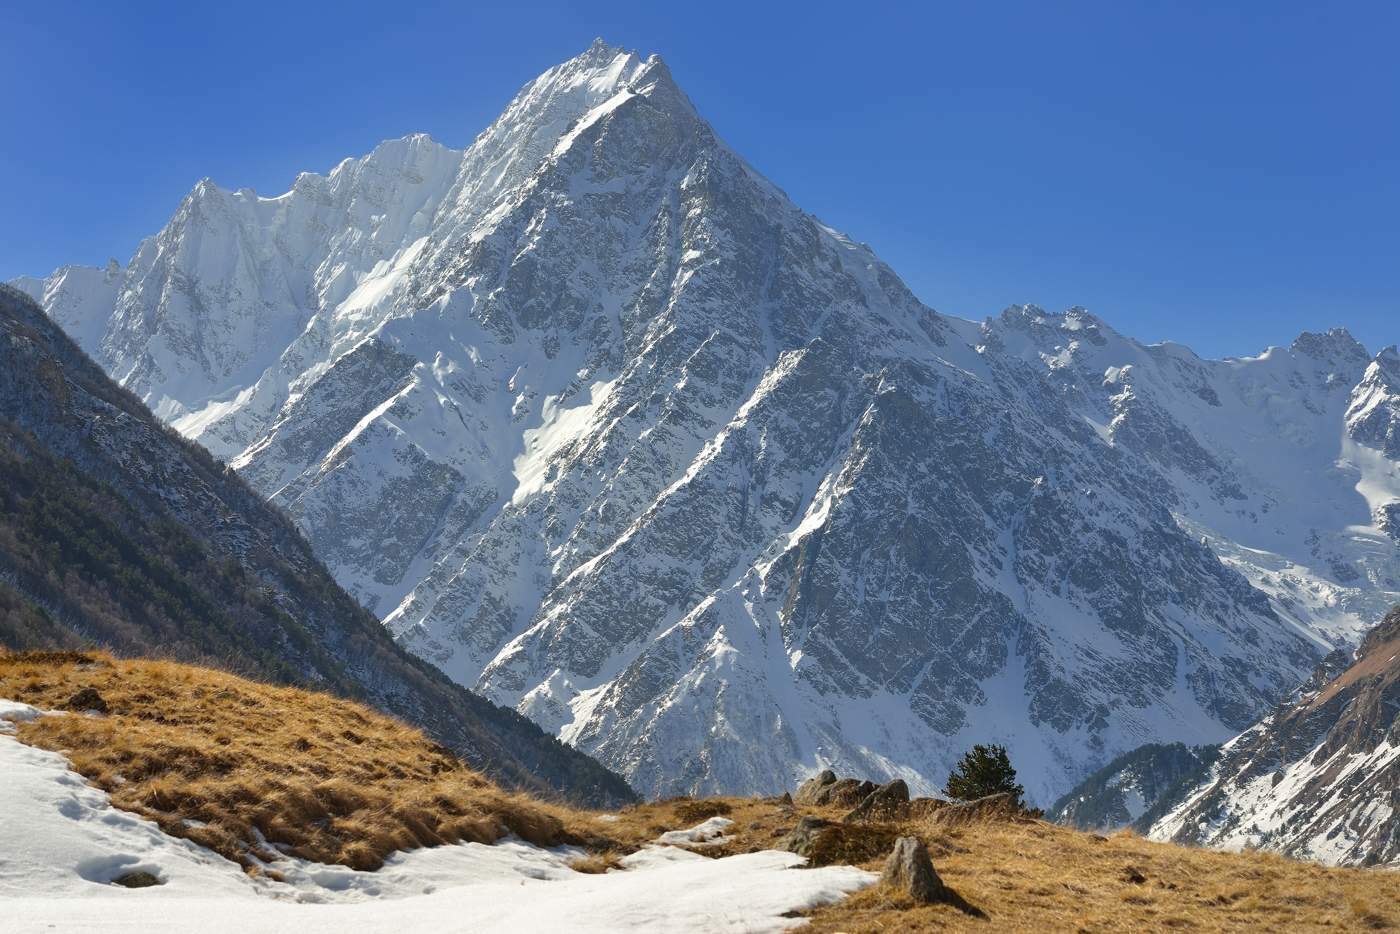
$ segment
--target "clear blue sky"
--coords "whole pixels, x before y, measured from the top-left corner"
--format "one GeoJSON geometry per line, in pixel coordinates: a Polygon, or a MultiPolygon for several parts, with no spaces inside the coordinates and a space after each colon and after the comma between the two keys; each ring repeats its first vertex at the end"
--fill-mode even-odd
{"type": "Polygon", "coordinates": [[[383,139],[421,130],[450,145],[467,145],[525,81],[601,36],[615,44],[664,55],[679,82],[724,138],[805,208],[875,248],[928,304],[945,312],[979,319],[1017,301],[1058,309],[1080,303],[1140,339],[1178,339],[1211,356],[1244,353],[1287,342],[1301,330],[1345,324],[1373,350],[1400,337],[1400,3],[979,3],[896,6],[744,3],[500,4],[389,2],[191,4],[46,2],[8,5],[0,21],[0,278],[47,271],[64,262],[127,261],[141,237],[157,231],[198,178],[280,194],[301,169],[323,171],[383,139]]]}

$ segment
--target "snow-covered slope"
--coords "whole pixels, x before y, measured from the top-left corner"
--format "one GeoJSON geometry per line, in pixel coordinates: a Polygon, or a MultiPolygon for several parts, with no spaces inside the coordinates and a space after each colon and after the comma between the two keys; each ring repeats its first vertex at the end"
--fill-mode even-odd
{"type": "Polygon", "coordinates": [[[1182,795],[1176,805],[1150,828],[1152,838],[1235,850],[1251,847],[1342,865],[1400,865],[1400,716],[1400,610],[1398,606],[1366,637],[1356,654],[1340,651],[1330,656],[1293,698],[1223,747],[1219,760],[1205,780],[1182,795]]]}
{"type": "Polygon", "coordinates": [[[923,306],[870,250],[808,216],[715,136],[657,57],[645,58],[600,44],[532,81],[468,150],[455,152],[420,136],[393,141],[271,199],[202,182],[123,271],[105,333],[86,347],[121,381],[288,510],[338,577],[418,653],[623,772],[642,792],[777,791],[820,766],[934,789],[972,741],[1006,743],[1034,799],[1046,803],[1114,756],[1147,741],[1220,742],[1249,724],[1400,591],[1396,453],[1386,447],[1397,409],[1393,366],[1337,330],[1242,360],[1204,361],[1179,345],[1141,346],[1080,309],[1057,315],[1019,306],[978,325],[923,306]]]}
{"type": "Polygon", "coordinates": [[[105,268],[77,266],[64,266],[45,279],[23,277],[10,283],[28,294],[82,347],[89,350],[98,347],[108,328],[124,273],[116,260],[112,259],[105,268]]]}

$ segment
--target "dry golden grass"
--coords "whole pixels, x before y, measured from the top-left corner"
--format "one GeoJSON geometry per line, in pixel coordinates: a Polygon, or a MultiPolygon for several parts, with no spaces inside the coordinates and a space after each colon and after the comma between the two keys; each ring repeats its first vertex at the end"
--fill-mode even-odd
{"type": "Polygon", "coordinates": [[[698,800],[686,798],[674,800],[674,815],[680,826],[689,827],[700,823],[713,817],[729,815],[732,811],[732,805],[720,799],[702,799],[698,800]]]}
{"type": "MultiPolygon", "coordinates": [[[[944,882],[964,900],[964,906],[919,906],[878,885],[834,905],[805,913],[814,932],[999,931],[1347,931],[1400,929],[1400,874],[1382,870],[1332,869],[1261,853],[1228,854],[1150,842],[1128,832],[1105,836],[1080,832],[1039,821],[984,820],[953,827],[925,817],[894,824],[853,825],[852,832],[883,841],[891,832],[922,837],[944,882]]],[[[728,805],[732,840],[727,845],[699,851],[716,857],[771,848],[804,815],[839,820],[845,810],[784,805],[775,799],[726,799],[677,800],[631,806],[597,828],[631,847],[685,824],[680,815],[696,813],[696,806],[728,805]]],[[[878,872],[888,847],[856,864],[878,872]]]]}
{"type": "MultiPolygon", "coordinates": [[[[772,798],[671,799],[600,814],[552,806],[502,791],[410,727],[332,696],[258,684],[215,671],[158,661],[119,661],[103,655],[0,655],[0,696],[58,709],[83,688],[95,688],[110,709],[106,717],[49,717],[18,725],[21,740],[66,754],[79,772],[110,793],[116,806],[148,816],[168,831],[206,845],[249,866],[260,848],[258,835],[300,857],[373,869],[393,850],[460,840],[491,842],[510,831],[539,844],[582,843],[592,852],[572,863],[582,873],[615,870],[621,857],[664,833],[721,815],[733,820],[727,843],[698,850],[713,857],[769,849],[805,815],[839,820],[845,809],[797,807],[772,798]]],[[[926,841],[938,872],[963,905],[916,906],[880,885],[806,915],[813,931],[1255,931],[1355,931],[1400,928],[1400,874],[1378,870],[1331,869],[1259,853],[1225,854],[1152,843],[1126,832],[1101,837],[1034,821],[981,820],[957,826],[940,823],[936,813],[901,822],[851,826],[841,842],[858,864],[878,871],[894,834],[914,834],[926,841]]]]}
{"type": "Polygon", "coordinates": [[[509,832],[543,846],[573,841],[564,824],[574,813],[503,791],[415,729],[356,704],[324,694],[256,683],[221,672],[164,661],[119,660],[99,653],[0,654],[0,696],[47,708],[63,708],[81,689],[95,688],[107,705],[108,715],[47,717],[18,725],[21,741],[65,754],[80,774],[110,794],[115,806],[151,818],[167,832],[193,840],[251,868],[270,855],[260,839],[300,858],[373,870],[393,851],[456,841],[493,842],[509,832]]]}
{"type": "Polygon", "coordinates": [[[571,859],[568,864],[570,868],[577,872],[588,874],[599,874],[621,868],[621,859],[625,854],[610,850],[602,853],[591,853],[571,859]]]}
{"type": "MultiPolygon", "coordinates": [[[[1104,837],[1039,822],[988,821],[956,829],[914,825],[904,828],[924,838],[943,881],[984,918],[949,905],[916,906],[880,885],[810,915],[813,931],[961,931],[1019,930],[1096,932],[1162,930],[1231,931],[1346,931],[1390,928],[1400,923],[1400,875],[1377,870],[1331,869],[1261,853],[1228,854],[1154,843],[1124,832],[1104,837]]],[[[879,861],[870,861],[868,868],[879,869],[879,861]]]]}

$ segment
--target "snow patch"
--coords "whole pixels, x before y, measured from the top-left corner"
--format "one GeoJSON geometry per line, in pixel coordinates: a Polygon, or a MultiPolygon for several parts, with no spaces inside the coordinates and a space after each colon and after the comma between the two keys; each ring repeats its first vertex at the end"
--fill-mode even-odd
{"type": "Polygon", "coordinates": [[[63,711],[52,711],[39,709],[27,704],[15,701],[0,699],[0,734],[12,734],[16,732],[15,724],[32,721],[42,716],[55,715],[62,715],[63,711]]]}
{"type": "Polygon", "coordinates": [[[561,408],[559,396],[546,396],[542,406],[541,426],[523,431],[523,452],[514,459],[513,470],[517,485],[510,502],[515,505],[546,488],[547,468],[554,455],[566,445],[585,434],[593,416],[605,403],[615,384],[615,381],[595,381],[590,388],[590,401],[571,408],[561,408]]]}
{"type": "Polygon", "coordinates": [[[687,830],[670,831],[662,834],[656,842],[664,845],[717,845],[727,841],[725,830],[733,824],[733,820],[723,817],[713,817],[687,830]]]}

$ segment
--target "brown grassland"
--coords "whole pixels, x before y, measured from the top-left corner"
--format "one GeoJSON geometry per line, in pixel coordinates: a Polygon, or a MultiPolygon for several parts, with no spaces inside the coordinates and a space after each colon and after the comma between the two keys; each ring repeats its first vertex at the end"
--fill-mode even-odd
{"type": "MultiPolygon", "coordinates": [[[[879,872],[892,835],[915,835],[925,840],[939,876],[975,913],[949,905],[917,906],[889,889],[877,885],[834,905],[804,913],[813,932],[1024,931],[1140,932],[1145,931],[1360,931],[1400,929],[1400,873],[1386,870],[1336,869],[1262,853],[1221,853],[1152,842],[1130,833],[1090,834],[1039,821],[986,820],[957,827],[941,826],[935,817],[892,824],[856,824],[856,833],[871,837],[876,857],[854,852],[854,864],[879,872]]],[[[734,841],[706,852],[718,856],[769,848],[803,815],[839,820],[845,810],[804,807],[789,809],[771,799],[729,798],[645,804],[624,810],[608,832],[629,840],[642,840],[681,825],[675,812],[692,804],[726,805],[734,841]]]]}
{"type": "Polygon", "coordinates": [[[393,851],[454,841],[493,842],[509,832],[542,846],[567,842],[560,811],[526,796],[504,792],[415,729],[358,704],[324,694],[257,683],[221,672],[165,661],[120,660],[98,653],[0,654],[0,696],[43,708],[60,709],[83,688],[96,689],[108,708],[107,716],[45,717],[19,725],[18,736],[23,742],[65,754],[75,770],[109,793],[115,806],[151,818],[168,833],[185,837],[255,870],[251,856],[270,857],[257,835],[301,858],[373,870],[393,851]]]}
{"type": "Polygon", "coordinates": [[[982,919],[946,905],[918,907],[878,886],[813,914],[812,931],[1168,931],[1348,931],[1392,929],[1399,920],[1400,876],[1380,870],[1330,869],[1269,854],[1226,854],[1153,843],[1126,832],[1100,837],[1041,822],[1022,824],[997,822],[945,834],[923,832],[944,883],[986,916],[982,919]]]}
{"type": "MultiPolygon", "coordinates": [[[[0,696],[59,709],[81,688],[95,688],[108,706],[107,716],[46,717],[19,726],[21,741],[64,752],[77,770],[111,794],[113,802],[254,868],[259,836],[305,858],[372,869],[394,850],[457,840],[490,842],[509,832],[543,845],[574,843],[589,851],[574,864],[582,872],[614,870],[619,857],[670,831],[718,815],[733,820],[728,843],[699,850],[714,857],[771,848],[804,814],[839,820],[844,810],[796,807],[774,798],[677,799],[643,804],[609,815],[571,809],[503,792],[413,729],[353,703],[300,690],[266,686],[214,671],[160,661],[122,661],[100,654],[0,655],[0,696]]],[[[831,906],[804,913],[812,931],[1355,931],[1400,928],[1400,872],[1329,868],[1260,853],[1224,854],[1149,842],[1131,834],[1095,835],[1036,821],[985,820],[952,827],[935,815],[891,824],[853,824],[836,857],[878,871],[893,836],[911,834],[923,838],[945,883],[965,904],[918,906],[878,885],[831,906]]]]}

